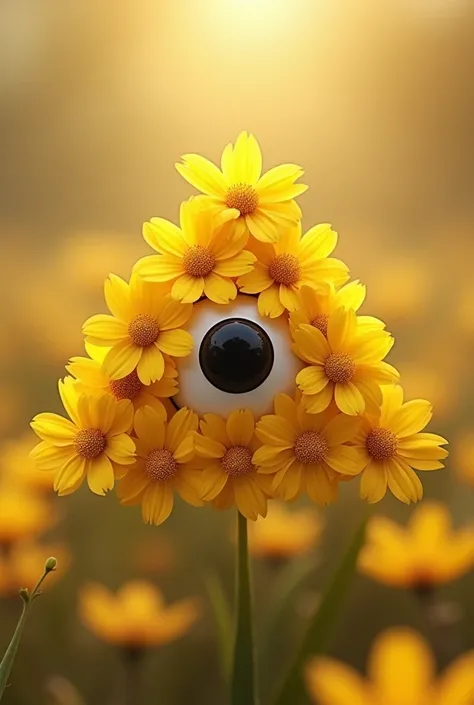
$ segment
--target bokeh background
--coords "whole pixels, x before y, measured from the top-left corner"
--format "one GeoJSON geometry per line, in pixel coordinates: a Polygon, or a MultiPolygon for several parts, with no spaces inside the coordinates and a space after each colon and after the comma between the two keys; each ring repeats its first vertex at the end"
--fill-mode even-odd
{"type": "MultiPolygon", "coordinates": [[[[156,214],[176,221],[180,202],[192,192],[172,166],[184,152],[198,152],[218,161],[222,148],[245,128],[260,140],[266,168],[288,160],[303,165],[310,190],[300,199],[306,228],[317,222],[331,222],[340,235],[337,253],[369,288],[365,310],[385,319],[397,342],[390,361],[400,369],[408,398],[424,396],[434,402],[435,420],[430,427],[452,441],[446,471],[424,474],[425,495],[448,503],[458,525],[474,520],[474,426],[473,409],[474,279],[473,121],[474,5],[470,0],[139,0],[122,4],[110,0],[4,0],[0,5],[0,240],[1,244],[0,433],[4,443],[0,461],[5,477],[12,463],[27,469],[28,422],[40,410],[60,411],[55,385],[69,356],[83,353],[81,324],[90,314],[104,310],[101,282],[110,271],[127,277],[135,260],[149,251],[141,237],[141,223],[156,214]]],[[[30,486],[33,496],[11,504],[0,489],[0,523],[14,526],[34,510],[26,502],[47,502],[48,520],[33,522],[32,537],[44,559],[54,548],[64,569],[34,609],[5,700],[5,705],[79,704],[64,678],[73,685],[86,705],[121,705],[124,668],[118,650],[86,631],[78,616],[78,594],[84,584],[96,580],[114,589],[129,579],[144,578],[159,586],[168,601],[196,595],[202,599],[202,617],[184,638],[147,655],[143,675],[144,703],[225,703],[225,686],[219,664],[219,646],[205,587],[209,575],[218,575],[231,599],[233,580],[232,514],[180,506],[160,529],[143,526],[138,509],[119,507],[114,496],[96,497],[86,490],[60,500],[30,486]]],[[[268,693],[278,664],[291,652],[303,623],[363,511],[355,483],[349,483],[336,506],[317,513],[325,522],[321,539],[305,558],[312,566],[273,638],[273,668],[264,652],[262,683],[268,693]]],[[[429,631],[418,601],[407,591],[393,590],[358,576],[330,651],[362,669],[371,639],[385,626],[408,623],[422,632],[429,631]]],[[[447,620],[448,647],[438,654],[440,664],[474,645],[473,573],[442,589],[446,611],[462,617],[447,620]]],[[[268,645],[268,606],[284,567],[280,561],[255,558],[256,604],[263,642],[268,645]]],[[[4,586],[0,603],[0,650],[6,646],[20,609],[19,599],[4,586]]],[[[412,510],[387,497],[375,510],[405,523],[412,510]]]]}

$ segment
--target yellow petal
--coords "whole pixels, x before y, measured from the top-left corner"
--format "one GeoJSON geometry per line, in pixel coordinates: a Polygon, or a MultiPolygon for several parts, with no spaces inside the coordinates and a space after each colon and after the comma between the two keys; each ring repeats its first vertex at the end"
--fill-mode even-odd
{"type": "Polygon", "coordinates": [[[103,363],[103,368],[111,379],[120,379],[131,373],[136,367],[141,357],[143,348],[136,346],[127,339],[114,345],[109,351],[106,356],[103,363]]]}
{"type": "Polygon", "coordinates": [[[259,180],[257,186],[258,193],[262,203],[270,202],[274,200],[279,200],[280,194],[293,185],[296,180],[302,176],[304,172],[302,168],[294,164],[282,164],[267,171],[259,180]]]}
{"type": "Polygon", "coordinates": [[[296,347],[296,352],[299,357],[305,361],[311,363],[318,365],[324,365],[327,358],[332,352],[325,337],[319,330],[310,325],[304,324],[294,332],[294,336],[296,347]]]}
{"type": "Polygon", "coordinates": [[[155,482],[148,485],[144,492],[142,500],[142,513],[143,519],[147,524],[161,525],[170,515],[173,508],[173,496],[172,487],[167,483],[159,482],[155,482]]]}
{"type": "Polygon", "coordinates": [[[257,141],[254,136],[243,131],[239,135],[236,141],[233,152],[233,176],[237,183],[242,183],[255,185],[259,178],[261,173],[262,161],[261,152],[257,141]]]}
{"type": "Polygon", "coordinates": [[[227,304],[231,300],[235,299],[237,293],[237,289],[233,281],[221,277],[214,273],[212,273],[204,278],[204,295],[212,301],[219,304],[227,304]]]}
{"type": "Polygon", "coordinates": [[[310,499],[317,504],[322,506],[326,506],[337,500],[338,488],[338,483],[330,479],[327,472],[322,467],[317,464],[312,464],[306,467],[305,478],[306,490],[310,499]]]}
{"type": "Polygon", "coordinates": [[[249,520],[255,521],[260,516],[265,517],[267,512],[267,496],[258,481],[256,476],[252,475],[234,478],[232,483],[236,506],[240,513],[249,520]]]}
{"type": "Polygon", "coordinates": [[[77,411],[78,399],[79,396],[77,383],[70,377],[66,377],[63,381],[59,379],[58,388],[62,403],[70,418],[76,426],[80,426],[80,419],[77,411]]]}
{"type": "Polygon", "coordinates": [[[86,461],[79,456],[75,455],[67,461],[56,475],[54,482],[54,489],[58,494],[60,496],[64,496],[76,491],[85,478],[86,461]]]}
{"type": "Polygon", "coordinates": [[[190,431],[197,431],[198,425],[198,418],[196,414],[185,407],[183,407],[172,417],[167,426],[165,441],[165,447],[172,452],[174,452],[190,431]]]}
{"type": "Polygon", "coordinates": [[[385,496],[387,489],[387,473],[383,464],[375,461],[371,461],[364,470],[362,476],[360,486],[360,497],[367,500],[370,503],[375,503],[379,501],[385,496]]]}
{"type": "Polygon", "coordinates": [[[338,308],[329,317],[328,321],[327,334],[328,341],[333,351],[339,351],[347,349],[352,342],[355,336],[357,328],[357,321],[355,312],[351,309],[338,308]]]}
{"type": "Polygon", "coordinates": [[[128,469],[126,474],[120,481],[117,486],[117,497],[121,503],[134,504],[139,503],[148,484],[150,484],[150,477],[136,464],[128,469]]]}
{"type": "Polygon", "coordinates": [[[365,400],[355,383],[349,382],[345,384],[335,384],[335,391],[334,396],[337,407],[345,414],[352,416],[356,416],[362,414],[365,409],[365,400]]]}
{"type": "Polygon", "coordinates": [[[145,385],[149,385],[161,379],[164,373],[164,358],[157,344],[153,344],[143,349],[136,369],[139,380],[145,385]]]}
{"type": "Polygon", "coordinates": [[[253,413],[249,410],[243,410],[241,409],[230,414],[227,420],[226,427],[227,434],[230,441],[233,446],[240,446],[247,447],[251,442],[254,435],[255,423],[253,413]]]}
{"type": "Polygon", "coordinates": [[[357,448],[344,445],[340,445],[340,446],[332,448],[326,456],[325,461],[331,469],[343,475],[356,475],[362,472],[366,463],[364,453],[357,448]]]}
{"type": "Polygon", "coordinates": [[[438,694],[437,705],[471,705],[472,701],[472,695],[474,691],[474,651],[470,652],[455,659],[446,669],[439,680],[437,686],[438,694]]]}
{"type": "Polygon", "coordinates": [[[38,470],[50,472],[51,471],[56,471],[67,463],[76,453],[73,445],[61,446],[51,445],[43,440],[30,451],[30,456],[33,460],[38,470]]]}
{"type": "Polygon", "coordinates": [[[145,222],[143,226],[143,236],[145,240],[153,249],[162,254],[168,254],[179,259],[182,258],[187,248],[183,236],[182,231],[173,223],[165,219],[155,217],[149,222],[145,222]]]}
{"type": "Polygon", "coordinates": [[[175,357],[184,357],[190,354],[194,344],[193,338],[189,332],[181,329],[172,330],[160,332],[159,336],[156,342],[156,346],[165,354],[175,357]]]}
{"type": "Polygon", "coordinates": [[[310,366],[302,369],[298,374],[296,380],[299,387],[302,390],[307,394],[313,395],[318,393],[324,389],[329,382],[323,367],[317,366],[310,366]]]}
{"type": "Polygon", "coordinates": [[[157,319],[160,331],[178,328],[185,324],[188,321],[192,314],[193,309],[192,304],[188,304],[180,303],[169,296],[162,301],[160,309],[158,312],[157,319]]]}
{"type": "Polygon", "coordinates": [[[35,416],[30,424],[35,433],[43,440],[57,446],[66,446],[72,444],[77,433],[78,429],[72,422],[56,414],[50,413],[42,413],[35,416]]]}
{"type": "Polygon", "coordinates": [[[223,175],[216,165],[205,158],[197,154],[186,154],[182,156],[183,164],[175,164],[177,170],[184,179],[198,190],[207,195],[223,198],[227,190],[227,185],[223,175]]]}
{"type": "Polygon", "coordinates": [[[203,419],[200,423],[200,429],[202,434],[215,441],[217,441],[227,448],[230,445],[226,430],[226,423],[219,415],[210,413],[208,414],[204,414],[203,419]]]}
{"type": "Polygon", "coordinates": [[[133,420],[134,408],[132,403],[127,399],[119,400],[115,405],[115,417],[111,427],[108,433],[108,437],[110,437],[131,431],[133,424],[133,420]]]}
{"type": "Polygon", "coordinates": [[[162,449],[165,441],[165,421],[156,410],[151,407],[146,406],[136,411],[134,419],[134,429],[139,439],[152,444],[155,449],[162,449]]]}
{"type": "Polygon", "coordinates": [[[402,405],[400,409],[393,414],[390,424],[390,429],[400,438],[420,432],[429,422],[432,416],[432,406],[428,401],[422,400],[413,400],[402,405]]]}
{"type": "Polygon", "coordinates": [[[336,246],[337,242],[337,233],[331,229],[331,224],[324,223],[314,226],[304,234],[301,240],[299,256],[303,264],[315,262],[313,260],[326,258],[332,253],[336,246]]]}
{"type": "Polygon", "coordinates": [[[155,283],[168,282],[182,275],[184,271],[182,260],[169,255],[149,255],[138,260],[134,266],[133,272],[145,281],[155,283]]]}
{"type": "Polygon", "coordinates": [[[243,293],[256,294],[264,290],[273,285],[273,281],[268,272],[268,268],[259,262],[258,261],[250,272],[239,277],[237,284],[243,293]]]}
{"type": "Polygon", "coordinates": [[[256,262],[256,257],[250,252],[245,250],[227,259],[217,260],[214,269],[215,274],[225,277],[237,277],[253,271],[253,263],[256,262]]]}
{"type": "Polygon", "coordinates": [[[226,447],[218,441],[206,436],[196,433],[194,436],[194,441],[196,453],[201,457],[211,459],[222,458],[226,451],[226,447]]]}
{"type": "Polygon", "coordinates": [[[364,681],[356,671],[348,666],[328,658],[316,658],[307,665],[305,672],[305,678],[308,691],[315,701],[323,705],[368,705],[371,698],[364,681]]]}
{"type": "Polygon", "coordinates": [[[279,317],[285,310],[283,305],[280,300],[279,293],[279,288],[276,284],[272,284],[269,288],[261,292],[258,298],[258,310],[261,316],[268,316],[271,318],[279,317]]]}
{"type": "Polygon", "coordinates": [[[282,304],[288,311],[294,312],[299,309],[300,305],[297,289],[291,286],[287,286],[283,284],[280,284],[279,291],[279,297],[282,304]]]}
{"type": "Polygon", "coordinates": [[[274,415],[266,415],[260,419],[256,426],[256,433],[260,441],[265,444],[277,446],[283,448],[288,448],[293,447],[296,436],[296,430],[287,420],[274,415]]]}
{"type": "Polygon", "coordinates": [[[123,322],[118,320],[111,316],[103,314],[99,314],[91,317],[83,324],[83,333],[93,344],[100,345],[111,346],[128,338],[128,326],[123,322]]]}
{"type": "Polygon", "coordinates": [[[416,474],[408,464],[400,458],[395,457],[386,462],[387,472],[388,487],[397,499],[407,504],[411,502],[415,502],[421,499],[423,494],[423,488],[420,480],[416,474]]]}
{"type": "Polygon", "coordinates": [[[124,434],[119,434],[107,439],[105,451],[106,454],[112,462],[122,465],[129,465],[135,462],[135,445],[133,440],[127,434],[123,433],[124,434]]]}
{"type": "Polygon", "coordinates": [[[245,216],[245,222],[251,234],[258,240],[265,243],[273,243],[277,242],[279,235],[279,226],[271,216],[258,207],[252,214],[245,216]]]}
{"type": "Polygon", "coordinates": [[[90,490],[94,493],[100,495],[105,495],[107,491],[113,489],[115,481],[114,471],[111,462],[105,453],[101,453],[98,457],[93,459],[88,462],[87,471],[87,479],[90,490]]]}
{"type": "Polygon", "coordinates": [[[203,500],[207,501],[211,501],[222,491],[226,484],[229,476],[223,470],[219,462],[211,461],[203,470],[200,476],[200,494],[203,500]]]}
{"type": "Polygon", "coordinates": [[[107,305],[111,313],[117,319],[126,322],[130,319],[130,293],[129,286],[122,278],[110,273],[104,284],[104,292],[107,305]]]}
{"type": "Polygon", "coordinates": [[[194,277],[187,274],[182,274],[173,285],[171,292],[171,294],[174,299],[183,303],[194,303],[203,295],[204,289],[204,279],[201,277],[194,277]]]}

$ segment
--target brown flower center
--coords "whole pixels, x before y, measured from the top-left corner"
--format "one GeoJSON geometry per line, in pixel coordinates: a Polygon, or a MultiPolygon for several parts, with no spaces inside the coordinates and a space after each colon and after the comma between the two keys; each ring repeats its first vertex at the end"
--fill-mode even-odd
{"type": "Polygon", "coordinates": [[[254,471],[255,469],[252,462],[252,452],[247,448],[243,446],[233,446],[227,450],[221,461],[221,465],[226,473],[232,476],[244,476],[254,471]]]}
{"type": "Polygon", "coordinates": [[[348,353],[337,352],[329,355],[325,362],[324,368],[326,375],[330,381],[341,384],[345,384],[351,381],[356,370],[356,366],[354,361],[348,353]]]}
{"type": "Polygon", "coordinates": [[[148,314],[137,314],[130,322],[128,328],[128,332],[131,339],[134,344],[140,347],[147,347],[153,344],[157,340],[160,331],[157,320],[148,314]]]}
{"type": "Polygon", "coordinates": [[[301,266],[299,260],[295,255],[288,253],[283,253],[274,257],[269,267],[269,276],[277,283],[289,286],[298,282],[301,274],[301,266]]]}
{"type": "Polygon", "coordinates": [[[311,325],[316,328],[327,338],[327,334],[328,326],[329,315],[324,313],[318,313],[311,322],[311,325]]]}
{"type": "Polygon", "coordinates": [[[108,387],[117,400],[121,400],[125,399],[132,400],[136,398],[144,386],[139,379],[136,370],[123,378],[116,380],[111,380],[108,387]]]}
{"type": "Polygon", "coordinates": [[[145,471],[150,478],[155,481],[167,482],[173,478],[176,474],[178,469],[178,465],[170,451],[166,449],[158,449],[151,452],[148,456],[145,462],[145,471]]]}
{"type": "Polygon", "coordinates": [[[398,445],[398,441],[394,433],[388,429],[382,428],[374,428],[369,433],[366,439],[366,447],[367,451],[372,458],[379,461],[386,460],[393,458],[397,451],[398,445]]]}
{"type": "Polygon", "coordinates": [[[103,452],[106,446],[106,439],[103,433],[98,429],[90,428],[79,430],[74,440],[74,446],[77,453],[84,459],[94,459],[103,452]]]}
{"type": "Polygon", "coordinates": [[[201,245],[194,245],[187,250],[183,258],[183,265],[185,270],[190,276],[199,277],[205,277],[211,273],[215,265],[215,258],[211,251],[208,248],[201,245]]]}
{"type": "Polygon", "coordinates": [[[297,438],[294,447],[294,453],[297,460],[303,464],[307,464],[317,462],[322,462],[326,457],[328,450],[328,446],[326,441],[322,435],[316,431],[308,430],[301,433],[297,438]]]}
{"type": "Polygon", "coordinates": [[[251,185],[239,183],[229,187],[226,198],[226,205],[230,208],[234,208],[240,211],[241,215],[244,216],[253,213],[257,207],[259,202],[258,195],[255,189],[251,185]]]}

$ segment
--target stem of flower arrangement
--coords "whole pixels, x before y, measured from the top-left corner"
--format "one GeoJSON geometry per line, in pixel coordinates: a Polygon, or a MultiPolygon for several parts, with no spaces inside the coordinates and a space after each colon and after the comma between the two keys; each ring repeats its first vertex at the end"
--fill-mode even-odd
{"type": "Polygon", "coordinates": [[[142,695],[141,673],[144,654],[144,650],[139,648],[132,647],[123,650],[123,655],[125,664],[124,673],[125,682],[124,687],[124,701],[125,705],[139,705],[143,702],[142,695]]]}
{"type": "Polygon", "coordinates": [[[255,650],[253,634],[252,605],[252,598],[248,546],[247,519],[238,512],[238,531],[235,603],[236,607],[235,620],[235,637],[233,657],[233,666],[231,682],[231,705],[258,705],[256,686],[255,650]]]}
{"type": "Polygon", "coordinates": [[[56,569],[56,558],[49,558],[45,564],[44,571],[41,577],[31,592],[27,589],[20,590],[20,594],[23,604],[21,614],[14,633],[9,645],[0,664],[0,701],[8,684],[8,680],[19,645],[29,611],[34,600],[41,594],[40,588],[47,575],[56,569]]]}

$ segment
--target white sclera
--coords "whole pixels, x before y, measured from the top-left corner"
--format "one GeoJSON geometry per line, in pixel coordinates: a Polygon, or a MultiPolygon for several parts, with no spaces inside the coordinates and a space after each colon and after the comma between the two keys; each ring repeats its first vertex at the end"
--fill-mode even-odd
{"type": "Polygon", "coordinates": [[[188,357],[175,359],[179,375],[179,392],[172,400],[180,407],[187,406],[199,414],[210,413],[225,415],[241,408],[249,408],[257,417],[273,412],[273,399],[279,392],[295,396],[295,377],[304,365],[291,351],[292,341],[289,331],[287,317],[283,315],[274,319],[261,316],[258,311],[256,297],[240,294],[235,300],[227,305],[219,305],[205,299],[195,304],[192,317],[187,327],[194,340],[194,349],[188,357]],[[202,341],[209,330],[218,322],[235,317],[255,322],[268,334],[274,348],[274,362],[271,372],[263,383],[252,391],[239,394],[231,394],[218,389],[209,382],[202,371],[199,360],[199,352],[202,341]]]}

